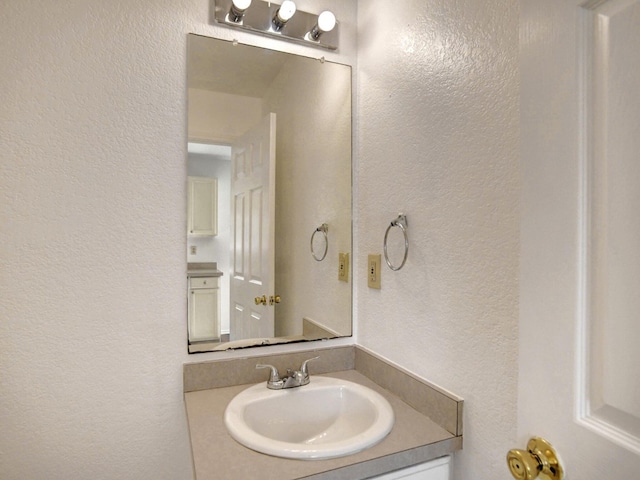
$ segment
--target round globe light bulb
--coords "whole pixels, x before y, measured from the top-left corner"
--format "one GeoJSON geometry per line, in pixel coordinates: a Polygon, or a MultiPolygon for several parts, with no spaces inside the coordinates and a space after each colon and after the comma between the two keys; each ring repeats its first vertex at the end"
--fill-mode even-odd
{"type": "Polygon", "coordinates": [[[281,5],[278,11],[277,15],[281,21],[286,22],[291,18],[292,18],[296,11],[296,6],[294,2],[290,0],[285,0],[281,5]]]}
{"type": "Polygon", "coordinates": [[[237,9],[242,11],[248,9],[252,2],[252,0],[233,0],[232,2],[233,4],[237,9]]]}
{"type": "Polygon", "coordinates": [[[330,11],[322,11],[318,17],[318,27],[321,31],[326,32],[332,31],[336,24],[336,18],[334,14],[330,11]]]}

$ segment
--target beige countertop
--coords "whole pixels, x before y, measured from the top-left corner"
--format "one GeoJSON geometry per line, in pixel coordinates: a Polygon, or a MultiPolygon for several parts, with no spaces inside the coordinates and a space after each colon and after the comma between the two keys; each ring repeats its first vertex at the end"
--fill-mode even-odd
{"type": "Polygon", "coordinates": [[[381,387],[354,369],[329,373],[325,375],[351,381],[364,385],[380,393],[390,402],[395,414],[395,424],[389,435],[378,444],[360,453],[328,460],[296,460],[274,457],[253,451],[236,442],[228,433],[223,423],[223,415],[228,402],[237,394],[252,385],[246,384],[184,393],[188,419],[196,480],[237,480],[256,479],[267,480],[310,479],[353,480],[366,478],[430,460],[452,453],[462,448],[462,436],[455,436],[404,402],[397,396],[381,387]]]}
{"type": "Polygon", "coordinates": [[[187,268],[187,273],[189,277],[219,277],[223,275],[223,273],[217,269],[217,262],[207,262],[205,263],[188,263],[187,268]]]}

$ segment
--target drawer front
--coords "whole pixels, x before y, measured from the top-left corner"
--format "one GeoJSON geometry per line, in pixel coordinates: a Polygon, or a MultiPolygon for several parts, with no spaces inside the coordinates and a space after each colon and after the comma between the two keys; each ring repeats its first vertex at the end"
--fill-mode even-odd
{"type": "Polygon", "coordinates": [[[218,288],[218,281],[217,277],[190,277],[189,282],[189,288],[193,289],[204,288],[218,288]]]}

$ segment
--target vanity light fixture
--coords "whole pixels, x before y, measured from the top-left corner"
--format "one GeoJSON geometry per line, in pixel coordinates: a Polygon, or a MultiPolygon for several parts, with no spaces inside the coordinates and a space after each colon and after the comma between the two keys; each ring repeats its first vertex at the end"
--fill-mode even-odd
{"type": "Polygon", "coordinates": [[[334,14],[329,11],[323,11],[319,14],[298,10],[293,0],[277,0],[273,1],[257,0],[213,0],[214,5],[214,20],[219,25],[232,28],[239,28],[251,33],[274,37],[283,40],[287,40],[310,46],[336,50],[339,43],[339,25],[334,14]]]}
{"type": "Polygon", "coordinates": [[[332,31],[336,24],[336,18],[334,14],[330,11],[327,10],[320,13],[317,20],[316,25],[309,31],[305,37],[307,40],[314,41],[318,41],[320,37],[323,33],[332,31]]]}
{"type": "Polygon", "coordinates": [[[228,21],[234,23],[241,23],[246,11],[250,6],[253,0],[232,0],[231,6],[227,15],[228,21]]]}
{"type": "Polygon", "coordinates": [[[273,17],[272,22],[272,26],[274,31],[279,32],[294,15],[296,12],[296,7],[295,3],[291,0],[284,0],[282,4],[278,9],[273,17]]]}

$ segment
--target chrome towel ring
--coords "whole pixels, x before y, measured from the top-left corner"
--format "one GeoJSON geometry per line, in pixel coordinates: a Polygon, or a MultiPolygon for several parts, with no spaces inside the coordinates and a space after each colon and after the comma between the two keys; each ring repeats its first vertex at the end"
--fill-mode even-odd
{"type": "Polygon", "coordinates": [[[407,259],[409,246],[408,237],[407,231],[408,223],[406,215],[400,213],[396,219],[391,222],[387,229],[385,233],[384,240],[384,254],[385,260],[388,266],[391,270],[396,271],[400,270],[404,265],[407,259]],[[403,259],[400,265],[396,267],[390,261],[388,257],[387,246],[388,235],[392,227],[399,227],[404,235],[405,250],[403,259]]]}
{"type": "Polygon", "coordinates": [[[325,222],[322,225],[315,229],[311,237],[310,243],[310,247],[313,258],[317,261],[322,261],[326,257],[328,249],[328,226],[325,222]],[[314,237],[318,232],[322,232],[325,242],[324,251],[320,257],[316,255],[316,253],[314,250],[314,237]]]}

